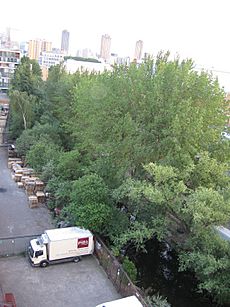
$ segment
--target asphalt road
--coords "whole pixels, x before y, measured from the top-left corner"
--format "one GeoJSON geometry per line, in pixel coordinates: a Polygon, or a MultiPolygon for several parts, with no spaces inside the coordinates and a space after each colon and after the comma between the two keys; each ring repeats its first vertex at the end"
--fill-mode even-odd
{"type": "Polygon", "coordinates": [[[12,292],[15,296],[17,307],[48,307],[52,306],[59,307],[93,307],[104,302],[114,300],[120,298],[113,286],[103,270],[98,264],[96,259],[92,256],[84,256],[78,264],[73,262],[48,266],[47,268],[32,268],[26,258],[18,256],[7,258],[0,258],[0,283],[4,292],[12,292]]]}
{"type": "Polygon", "coordinates": [[[7,149],[3,147],[0,147],[0,237],[6,237],[20,235],[29,235],[38,234],[42,233],[45,229],[54,228],[48,209],[44,206],[37,208],[30,209],[28,205],[28,200],[26,195],[24,189],[19,189],[14,181],[11,176],[11,173],[7,165],[7,149]]]}

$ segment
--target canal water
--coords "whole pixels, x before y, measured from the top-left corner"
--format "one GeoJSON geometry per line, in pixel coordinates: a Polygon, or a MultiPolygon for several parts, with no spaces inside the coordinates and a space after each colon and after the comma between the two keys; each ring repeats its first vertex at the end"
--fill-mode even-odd
{"type": "Polygon", "coordinates": [[[165,297],[172,307],[221,307],[213,302],[210,297],[205,297],[205,295],[198,292],[198,283],[194,275],[190,272],[178,272],[179,263],[176,252],[170,248],[169,244],[159,242],[154,239],[147,242],[145,247],[147,252],[142,252],[134,256],[130,249],[128,253],[129,257],[135,264],[138,270],[138,279],[137,286],[144,288],[149,296],[159,293],[161,296],[165,297]]]}

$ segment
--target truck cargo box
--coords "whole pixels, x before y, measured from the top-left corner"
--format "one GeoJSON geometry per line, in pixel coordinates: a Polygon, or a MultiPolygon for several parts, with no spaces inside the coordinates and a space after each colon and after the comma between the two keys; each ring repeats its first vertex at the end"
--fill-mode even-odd
{"type": "Polygon", "coordinates": [[[44,232],[47,237],[48,256],[50,261],[58,259],[66,258],[70,257],[81,256],[93,253],[93,237],[92,233],[88,230],[83,229],[76,227],[66,227],[68,228],[63,228],[47,230],[44,232]]]}

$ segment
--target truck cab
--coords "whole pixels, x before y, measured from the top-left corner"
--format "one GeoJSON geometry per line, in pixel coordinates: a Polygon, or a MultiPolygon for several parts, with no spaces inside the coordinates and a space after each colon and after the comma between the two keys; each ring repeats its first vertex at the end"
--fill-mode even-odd
{"type": "Polygon", "coordinates": [[[28,249],[28,253],[30,260],[31,264],[35,266],[46,266],[48,257],[47,256],[47,248],[46,246],[48,242],[48,238],[47,238],[46,234],[42,234],[41,237],[39,237],[36,239],[31,240],[28,249]]]}

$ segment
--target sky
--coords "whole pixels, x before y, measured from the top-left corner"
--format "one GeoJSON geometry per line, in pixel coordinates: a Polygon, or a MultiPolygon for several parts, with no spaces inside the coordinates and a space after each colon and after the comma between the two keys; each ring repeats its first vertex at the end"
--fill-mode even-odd
{"type": "Polygon", "coordinates": [[[230,91],[230,47],[229,38],[230,0],[224,0],[125,0],[118,0],[114,1],[108,0],[54,0],[19,0],[10,0],[9,16],[6,9],[0,19],[0,32],[4,31],[6,27],[11,27],[12,38],[23,40],[42,38],[53,42],[53,47],[60,48],[62,30],[67,29],[70,33],[70,52],[75,56],[77,49],[88,48],[99,54],[101,35],[108,34],[112,37],[111,52],[116,53],[121,56],[129,56],[133,58],[136,40],[143,40],[144,44],[143,51],[155,55],[161,50],[170,51],[172,56],[179,55],[181,59],[192,58],[199,67],[227,72],[218,74],[221,86],[225,86],[226,90],[230,91]]]}

